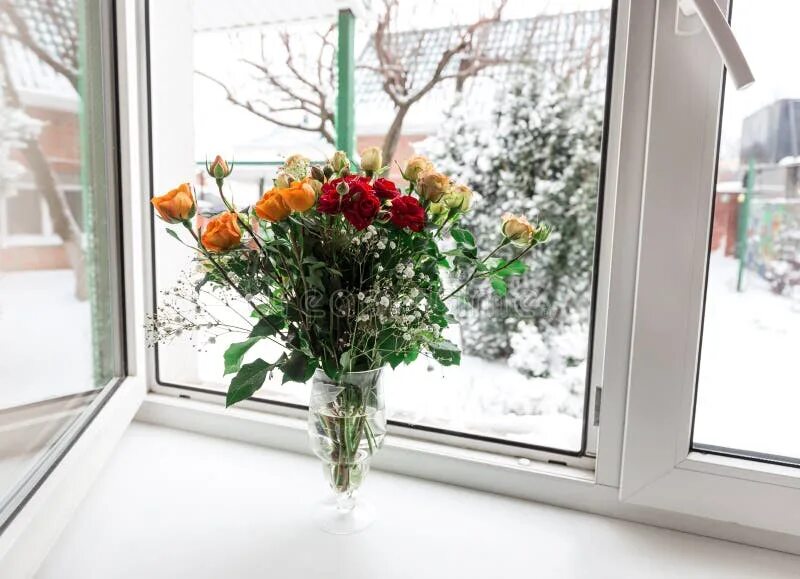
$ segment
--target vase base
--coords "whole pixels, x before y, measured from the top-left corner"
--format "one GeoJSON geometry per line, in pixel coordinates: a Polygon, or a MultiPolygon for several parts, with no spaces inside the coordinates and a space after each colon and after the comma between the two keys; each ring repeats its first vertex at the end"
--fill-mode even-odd
{"type": "Polygon", "coordinates": [[[332,534],[343,535],[356,533],[365,529],[376,520],[376,509],[369,503],[360,498],[355,502],[355,506],[349,510],[342,510],[338,505],[334,496],[319,503],[316,507],[314,514],[314,520],[317,526],[324,531],[332,534]]]}

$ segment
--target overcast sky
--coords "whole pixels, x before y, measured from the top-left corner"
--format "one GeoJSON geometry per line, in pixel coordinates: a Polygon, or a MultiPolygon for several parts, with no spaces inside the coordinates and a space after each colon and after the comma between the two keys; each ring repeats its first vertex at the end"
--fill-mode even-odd
{"type": "Polygon", "coordinates": [[[800,55],[800,42],[798,32],[800,21],[800,0],[734,0],[732,25],[735,33],[750,64],[756,81],[753,85],[742,91],[736,91],[729,82],[723,111],[722,156],[738,157],[738,146],[742,121],[746,116],[777,99],[786,98],[800,98],[800,67],[797,60],[800,55]]]}

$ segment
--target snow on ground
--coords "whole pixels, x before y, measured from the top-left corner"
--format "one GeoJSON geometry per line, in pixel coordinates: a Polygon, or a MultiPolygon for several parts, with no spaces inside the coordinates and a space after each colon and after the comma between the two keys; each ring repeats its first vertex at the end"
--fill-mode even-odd
{"type": "Polygon", "coordinates": [[[0,272],[0,409],[72,393],[84,391],[92,385],[92,355],[90,305],[88,301],[80,302],[74,298],[74,277],[71,270],[49,270],[45,271],[0,272]]]}
{"type": "Polygon", "coordinates": [[[745,275],[745,290],[741,293],[736,291],[737,261],[715,253],[711,259],[698,390],[694,441],[699,443],[800,458],[800,422],[796,416],[800,407],[800,300],[772,294],[765,281],[748,270],[745,275]]]}
{"type": "MultiPolygon", "coordinates": [[[[384,382],[388,416],[396,420],[568,450],[580,449],[582,431],[583,390],[575,391],[575,376],[566,375],[558,379],[528,378],[502,361],[488,361],[472,356],[464,356],[460,367],[442,367],[438,363],[421,358],[411,365],[385,370],[384,382]]],[[[216,344],[199,353],[170,344],[160,357],[162,361],[162,378],[176,383],[199,384],[207,388],[224,391],[231,376],[223,379],[223,353],[232,340],[220,339],[216,344]]],[[[310,384],[281,383],[281,377],[276,375],[257,393],[258,397],[306,405],[310,394],[310,384]]],[[[280,348],[263,340],[246,355],[245,363],[259,357],[272,361],[280,355],[280,348]]],[[[449,336],[455,340],[456,330],[449,336]]]]}

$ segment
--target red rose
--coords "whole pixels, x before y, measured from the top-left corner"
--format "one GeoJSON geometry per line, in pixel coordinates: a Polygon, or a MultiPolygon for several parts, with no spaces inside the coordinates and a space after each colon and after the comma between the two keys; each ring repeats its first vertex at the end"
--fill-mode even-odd
{"type": "Polygon", "coordinates": [[[320,196],[317,203],[317,210],[322,213],[333,215],[340,213],[342,209],[342,198],[335,189],[331,191],[324,192],[325,185],[323,185],[323,192],[320,196]]]}
{"type": "Polygon", "coordinates": [[[322,213],[334,215],[341,213],[346,204],[346,199],[347,195],[340,195],[337,189],[340,183],[345,182],[343,178],[337,178],[322,185],[320,196],[318,200],[317,210],[322,213]]]}
{"type": "Polygon", "coordinates": [[[384,178],[380,178],[375,180],[373,185],[375,193],[381,200],[393,199],[399,196],[399,192],[394,182],[384,178]]]}
{"type": "Polygon", "coordinates": [[[343,212],[346,219],[358,230],[362,230],[372,223],[380,208],[381,202],[379,198],[370,190],[363,190],[353,195],[349,205],[343,212]]]}
{"type": "Polygon", "coordinates": [[[415,232],[419,232],[424,228],[425,222],[425,211],[416,198],[407,195],[397,197],[391,201],[390,220],[394,225],[400,228],[406,227],[415,232]]]}

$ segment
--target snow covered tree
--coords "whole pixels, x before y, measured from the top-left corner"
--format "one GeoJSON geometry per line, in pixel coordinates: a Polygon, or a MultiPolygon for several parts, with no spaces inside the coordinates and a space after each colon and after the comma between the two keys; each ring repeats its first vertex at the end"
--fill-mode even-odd
{"type": "MultiPolygon", "coordinates": [[[[601,150],[603,101],[566,85],[541,81],[539,75],[532,75],[500,94],[489,120],[474,120],[468,101],[454,109],[442,130],[428,145],[428,153],[439,169],[470,185],[476,193],[474,208],[462,221],[479,238],[495,235],[498,226],[496,214],[508,211],[549,223],[554,228],[551,241],[527,261],[529,272],[509,282],[515,288],[508,294],[520,297],[515,302],[489,303],[485,288],[475,288],[469,296],[474,306],[461,312],[462,334],[465,351],[485,358],[508,358],[516,348],[511,342],[521,322],[534,325],[546,342],[552,342],[559,333],[588,321],[591,290],[597,210],[598,179],[601,150]]],[[[538,368],[529,370],[532,375],[548,374],[538,368]]]]}
{"type": "Polygon", "coordinates": [[[12,152],[22,148],[31,140],[37,137],[41,123],[28,116],[23,110],[9,105],[4,97],[2,79],[0,79],[0,196],[4,193],[6,189],[12,182],[23,174],[24,170],[23,166],[12,158],[12,152]]]}

